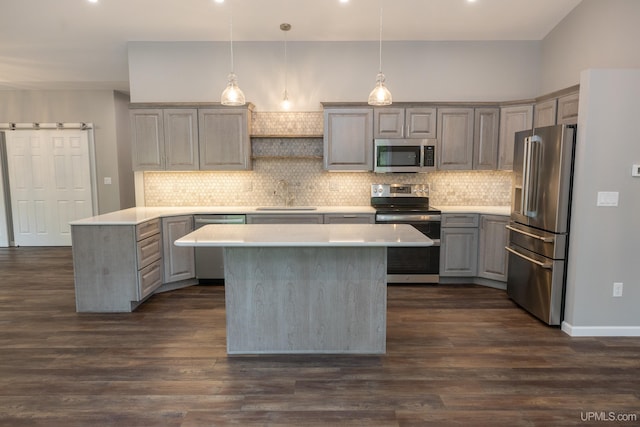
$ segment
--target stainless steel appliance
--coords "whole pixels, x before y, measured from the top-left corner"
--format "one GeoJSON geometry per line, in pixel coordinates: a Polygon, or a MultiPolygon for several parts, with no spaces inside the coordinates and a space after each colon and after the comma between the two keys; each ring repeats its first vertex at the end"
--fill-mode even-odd
{"type": "Polygon", "coordinates": [[[576,133],[576,125],[558,125],[517,132],[515,136],[514,157],[514,175],[513,197],[509,230],[507,291],[510,298],[538,318],[550,325],[559,325],[563,319],[566,272],[566,263],[568,251],[571,196],[576,133]]]}
{"type": "MultiPolygon", "coordinates": [[[[214,247],[204,248],[195,248],[196,275],[201,283],[222,283],[224,276],[223,249],[214,247]]],[[[194,215],[194,221],[196,229],[208,224],[246,224],[246,216],[239,214],[211,214],[209,215],[194,215]]]]}
{"type": "Polygon", "coordinates": [[[435,159],[436,139],[376,139],[374,142],[374,172],[422,172],[433,171],[436,167],[435,159]]]}
{"type": "Polygon", "coordinates": [[[389,224],[410,224],[435,242],[431,247],[391,247],[387,249],[387,283],[439,283],[440,247],[440,233],[441,211],[429,208],[429,186],[422,184],[372,184],[371,189],[371,205],[376,209],[375,222],[389,224]]]}

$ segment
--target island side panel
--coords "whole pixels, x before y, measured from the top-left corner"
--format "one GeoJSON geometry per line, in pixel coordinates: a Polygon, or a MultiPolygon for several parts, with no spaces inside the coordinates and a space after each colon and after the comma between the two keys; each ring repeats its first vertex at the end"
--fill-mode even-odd
{"type": "Polygon", "coordinates": [[[92,226],[72,225],[71,229],[76,301],[77,312],[132,312],[132,301],[138,300],[136,291],[137,275],[135,236],[135,226],[92,226]]]}
{"type": "Polygon", "coordinates": [[[229,354],[266,353],[342,353],[383,354],[386,350],[386,247],[380,247],[231,247],[225,249],[225,281],[227,328],[227,349],[229,354]]]}

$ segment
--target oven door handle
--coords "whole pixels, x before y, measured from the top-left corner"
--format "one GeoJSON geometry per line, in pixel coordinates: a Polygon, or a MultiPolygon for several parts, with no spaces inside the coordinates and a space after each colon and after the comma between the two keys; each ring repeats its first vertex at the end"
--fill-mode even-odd
{"type": "Polygon", "coordinates": [[[534,238],[546,243],[552,243],[556,240],[555,239],[554,237],[549,237],[541,236],[523,231],[513,227],[507,224],[506,229],[507,229],[514,232],[534,238]]]}
{"type": "Polygon", "coordinates": [[[548,262],[546,263],[541,262],[520,253],[515,250],[514,250],[509,247],[505,247],[506,250],[511,253],[519,257],[546,269],[552,269],[553,265],[553,264],[548,262]]]}
{"type": "Polygon", "coordinates": [[[376,221],[408,221],[425,222],[429,221],[436,222],[441,222],[441,215],[407,214],[376,214],[376,221]]]}

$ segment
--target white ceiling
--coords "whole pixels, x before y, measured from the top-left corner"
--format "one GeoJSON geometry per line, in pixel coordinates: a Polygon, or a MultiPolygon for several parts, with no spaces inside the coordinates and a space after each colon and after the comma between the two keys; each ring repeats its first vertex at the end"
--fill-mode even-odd
{"type": "MultiPolygon", "coordinates": [[[[379,0],[350,0],[346,5],[337,0],[228,0],[222,5],[210,0],[100,0],[95,4],[82,0],[4,0],[2,6],[3,23],[0,27],[0,89],[30,88],[84,84],[90,88],[100,82],[106,87],[124,85],[127,78],[126,47],[127,41],[228,41],[230,10],[233,5],[233,36],[235,41],[282,41],[284,36],[278,25],[284,22],[291,23],[292,29],[287,35],[288,41],[364,41],[377,40],[379,35],[379,0]]],[[[383,40],[541,40],[572,10],[579,4],[581,0],[477,0],[473,3],[463,0],[383,0],[383,40]]]]}

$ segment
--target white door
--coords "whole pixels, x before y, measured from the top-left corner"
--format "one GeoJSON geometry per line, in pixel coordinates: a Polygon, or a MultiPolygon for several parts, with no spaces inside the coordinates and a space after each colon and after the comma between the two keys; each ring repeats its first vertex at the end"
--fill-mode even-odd
{"type": "Polygon", "coordinates": [[[88,132],[81,130],[37,130],[6,132],[7,156],[15,246],[71,246],[71,239],[69,222],[93,215],[90,157],[88,132]]]}

